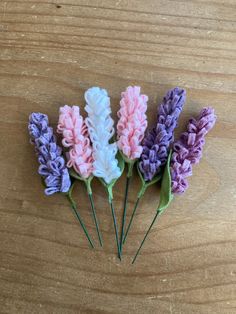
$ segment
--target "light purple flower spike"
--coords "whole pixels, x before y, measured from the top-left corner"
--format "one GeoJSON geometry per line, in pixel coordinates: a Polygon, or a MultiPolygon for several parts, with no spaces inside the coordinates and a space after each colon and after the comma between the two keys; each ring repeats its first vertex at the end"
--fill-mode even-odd
{"type": "Polygon", "coordinates": [[[53,129],[49,125],[48,119],[47,115],[40,113],[32,113],[29,117],[29,121],[28,128],[31,140],[30,141],[35,147],[36,153],[38,157],[39,166],[38,173],[43,177],[46,186],[45,193],[46,195],[50,195],[57,192],[68,192],[71,185],[70,177],[67,169],[65,163],[65,161],[62,155],[62,150],[56,143],[56,138],[53,133],[53,129]]]}
{"type": "Polygon", "coordinates": [[[179,140],[174,143],[173,148],[173,153],[171,158],[171,162],[170,169],[172,181],[172,192],[176,194],[182,194],[188,187],[187,177],[192,175],[192,165],[198,163],[202,156],[202,152],[205,141],[204,137],[213,127],[216,121],[216,116],[213,108],[209,107],[202,109],[197,119],[191,118],[187,127],[187,131],[182,134],[179,140]]]}
{"type": "Polygon", "coordinates": [[[181,112],[183,108],[186,98],[186,90],[177,87],[168,91],[161,104],[158,111],[157,124],[152,130],[149,130],[144,139],[142,144],[143,146],[143,151],[140,160],[139,164],[139,168],[143,176],[145,181],[151,181],[155,175],[159,173],[162,167],[166,162],[168,157],[169,147],[173,141],[174,137],[174,129],[176,128],[178,119],[181,112]]]}

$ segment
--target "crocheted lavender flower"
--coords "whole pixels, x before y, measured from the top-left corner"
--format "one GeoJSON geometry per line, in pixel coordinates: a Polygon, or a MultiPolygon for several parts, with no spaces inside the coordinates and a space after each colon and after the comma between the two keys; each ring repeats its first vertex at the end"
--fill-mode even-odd
{"type": "Polygon", "coordinates": [[[202,152],[205,141],[204,137],[213,127],[216,121],[216,116],[213,108],[209,107],[202,109],[197,119],[191,118],[187,127],[187,131],[182,134],[179,140],[174,143],[173,148],[173,153],[171,159],[170,171],[172,180],[172,192],[176,194],[180,194],[184,192],[188,187],[187,177],[192,175],[192,165],[198,163],[202,156],[202,152]]]}
{"type": "Polygon", "coordinates": [[[139,164],[139,168],[143,175],[145,181],[151,181],[155,175],[159,173],[162,166],[166,163],[170,144],[173,142],[174,136],[173,132],[176,127],[179,116],[183,108],[186,98],[186,91],[183,89],[176,87],[176,88],[169,90],[166,95],[163,99],[163,101],[159,107],[156,127],[155,127],[147,133],[143,141],[143,150],[139,164]]]}
{"type": "Polygon", "coordinates": [[[62,155],[62,151],[60,147],[56,144],[56,138],[53,133],[53,129],[49,125],[48,119],[47,115],[40,113],[32,113],[29,117],[29,121],[28,128],[31,140],[30,141],[35,147],[36,152],[40,166],[39,167],[38,172],[43,178],[46,186],[45,193],[46,195],[50,195],[56,192],[68,192],[71,185],[71,183],[68,171],[65,165],[65,161],[62,155]]]}

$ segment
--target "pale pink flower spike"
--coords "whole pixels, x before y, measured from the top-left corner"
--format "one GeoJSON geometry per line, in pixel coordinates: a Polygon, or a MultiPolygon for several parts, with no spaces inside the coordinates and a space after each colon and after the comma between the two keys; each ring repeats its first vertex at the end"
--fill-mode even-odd
{"type": "Polygon", "coordinates": [[[127,159],[132,160],[139,158],[142,152],[142,148],[141,141],[143,140],[145,131],[147,127],[147,118],[146,114],[148,97],[140,94],[140,87],[136,86],[128,86],[126,91],[121,94],[120,109],[117,114],[119,118],[117,129],[118,141],[117,143],[119,148],[127,159]]]}
{"type": "Polygon", "coordinates": [[[59,119],[57,130],[57,132],[62,134],[63,138],[62,143],[64,147],[69,147],[70,149],[68,153],[68,160],[67,167],[73,167],[76,172],[82,177],[80,178],[86,179],[92,174],[93,168],[93,159],[92,154],[93,152],[88,133],[87,127],[84,121],[82,116],[80,114],[80,110],[78,106],[71,107],[66,105],[60,108],[59,119]]]}

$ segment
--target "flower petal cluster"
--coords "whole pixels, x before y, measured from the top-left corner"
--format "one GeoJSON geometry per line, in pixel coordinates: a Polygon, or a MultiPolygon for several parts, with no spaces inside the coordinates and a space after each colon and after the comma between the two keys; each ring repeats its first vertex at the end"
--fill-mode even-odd
{"type": "Polygon", "coordinates": [[[202,156],[203,147],[205,143],[205,136],[213,127],[216,121],[216,116],[214,112],[214,109],[210,107],[207,107],[202,109],[198,117],[190,119],[187,127],[187,131],[181,135],[179,140],[174,143],[173,148],[173,152],[171,160],[171,164],[170,168],[172,181],[172,192],[176,194],[182,194],[188,187],[188,183],[186,178],[192,175],[192,165],[198,163],[202,156]]]}
{"type": "Polygon", "coordinates": [[[174,136],[174,129],[176,128],[178,119],[181,112],[183,108],[186,98],[186,94],[185,90],[177,87],[168,91],[161,104],[158,110],[157,123],[155,127],[149,131],[147,133],[142,143],[143,147],[143,151],[141,155],[141,159],[139,163],[139,168],[143,176],[145,181],[151,181],[155,175],[159,173],[162,167],[167,161],[170,144],[173,142],[174,136]]]}
{"type": "Polygon", "coordinates": [[[68,192],[71,185],[70,177],[68,171],[66,167],[61,148],[56,144],[56,138],[53,133],[53,129],[49,125],[48,119],[47,115],[40,113],[32,113],[29,117],[29,121],[28,128],[31,140],[31,142],[35,147],[36,153],[38,157],[39,166],[38,173],[43,177],[46,186],[45,193],[46,195],[50,195],[57,192],[68,192]]]}
{"type": "Polygon", "coordinates": [[[88,133],[88,130],[84,120],[80,113],[80,108],[77,106],[71,106],[66,105],[60,108],[58,125],[57,130],[58,133],[62,134],[63,138],[62,142],[63,146],[69,148],[68,156],[68,160],[67,167],[73,167],[76,172],[84,179],[88,178],[93,172],[93,159],[92,154],[93,152],[88,133]]]}
{"type": "Polygon", "coordinates": [[[127,159],[132,160],[139,158],[141,154],[143,149],[141,143],[144,137],[144,133],[147,127],[147,118],[146,114],[148,97],[140,94],[140,87],[136,86],[128,86],[126,91],[121,94],[120,109],[117,114],[119,119],[117,126],[117,130],[118,140],[117,144],[119,148],[127,159]]]}
{"type": "Polygon", "coordinates": [[[98,87],[93,87],[88,89],[85,93],[85,97],[86,103],[85,109],[89,116],[85,119],[88,130],[93,148],[93,174],[98,177],[103,178],[108,185],[113,179],[117,178],[122,174],[118,165],[118,160],[116,159],[117,147],[117,143],[110,143],[111,138],[114,134],[114,122],[110,115],[111,115],[110,99],[105,89],[101,89],[98,87]]]}

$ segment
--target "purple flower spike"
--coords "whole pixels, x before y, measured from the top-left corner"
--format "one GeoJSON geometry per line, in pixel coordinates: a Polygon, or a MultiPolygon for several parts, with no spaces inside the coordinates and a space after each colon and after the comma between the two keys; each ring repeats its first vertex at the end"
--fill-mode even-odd
{"type": "Polygon", "coordinates": [[[151,181],[155,175],[159,173],[162,167],[166,162],[168,157],[169,145],[173,142],[174,138],[174,129],[176,128],[178,119],[181,112],[183,108],[186,98],[186,90],[176,87],[168,91],[166,95],[163,99],[163,101],[159,107],[156,127],[155,127],[147,133],[143,141],[143,150],[139,164],[139,168],[143,175],[145,181],[151,181]]]}
{"type": "Polygon", "coordinates": [[[197,119],[191,118],[187,127],[187,131],[182,134],[179,140],[174,143],[173,148],[173,153],[171,159],[171,164],[170,168],[172,181],[172,192],[176,194],[182,194],[188,187],[187,177],[192,175],[192,165],[198,163],[202,156],[202,152],[205,141],[204,137],[213,127],[216,121],[216,116],[213,108],[209,107],[202,109],[197,119]]]}
{"type": "Polygon", "coordinates": [[[29,121],[28,128],[30,136],[30,141],[35,147],[36,153],[38,157],[39,166],[38,173],[44,178],[45,186],[46,184],[45,194],[50,195],[57,192],[68,192],[71,185],[70,177],[67,169],[65,163],[65,161],[62,155],[62,150],[56,143],[56,138],[53,133],[53,129],[49,125],[48,119],[47,115],[40,113],[32,113],[29,117],[29,121]]]}

